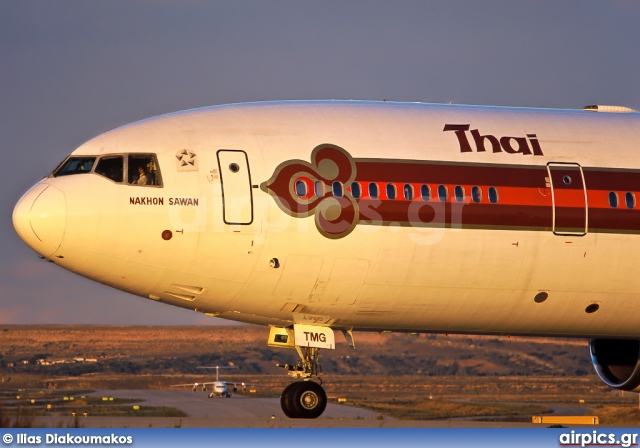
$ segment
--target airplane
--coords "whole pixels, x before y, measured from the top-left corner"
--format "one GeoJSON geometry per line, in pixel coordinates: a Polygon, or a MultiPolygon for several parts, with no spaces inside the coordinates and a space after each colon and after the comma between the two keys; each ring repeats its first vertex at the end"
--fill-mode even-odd
{"type": "Polygon", "coordinates": [[[255,384],[240,382],[221,381],[219,378],[219,369],[224,368],[234,368],[231,366],[215,366],[213,367],[197,367],[200,369],[216,369],[216,380],[213,382],[206,382],[198,383],[200,382],[182,384],[172,385],[169,387],[185,387],[187,386],[192,387],[193,393],[197,392],[199,386],[202,386],[202,391],[206,392],[209,385],[213,385],[213,391],[208,394],[209,399],[214,397],[214,396],[230,398],[231,394],[229,391],[229,386],[232,387],[233,392],[237,392],[239,385],[244,393],[247,391],[249,386],[255,386],[255,384]]]}
{"type": "Polygon", "coordinates": [[[176,112],[129,124],[99,135],[73,151],[52,173],[34,185],[18,202],[13,213],[13,224],[22,240],[45,259],[89,279],[155,301],[201,312],[207,315],[269,327],[268,346],[296,349],[301,361],[281,366],[295,381],[285,388],[280,399],[283,412],[290,418],[317,418],[325,410],[327,399],[321,383],[320,350],[335,349],[337,331],[355,349],[354,331],[378,331],[586,338],[595,370],[606,385],[629,392],[640,387],[640,279],[634,261],[640,249],[640,114],[622,107],[597,105],[581,110],[563,110],[368,101],[281,101],[223,105],[176,112]]]}

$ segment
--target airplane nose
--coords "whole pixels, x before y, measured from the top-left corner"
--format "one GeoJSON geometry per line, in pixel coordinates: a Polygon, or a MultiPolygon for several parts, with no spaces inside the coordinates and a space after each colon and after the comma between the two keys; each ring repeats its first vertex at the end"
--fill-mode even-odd
{"type": "Polygon", "coordinates": [[[38,184],[24,195],[15,206],[13,213],[13,222],[15,230],[25,243],[41,255],[46,257],[51,255],[59,248],[65,232],[66,222],[66,202],[63,192],[56,188],[45,184],[38,184]]]}

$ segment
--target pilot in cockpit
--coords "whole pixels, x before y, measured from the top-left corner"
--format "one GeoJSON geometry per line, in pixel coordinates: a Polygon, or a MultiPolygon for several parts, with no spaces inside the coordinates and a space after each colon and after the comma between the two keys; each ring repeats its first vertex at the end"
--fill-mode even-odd
{"type": "Polygon", "coordinates": [[[143,166],[140,166],[138,167],[139,175],[137,182],[136,181],[137,185],[147,185],[148,179],[147,180],[147,175],[143,166]]]}

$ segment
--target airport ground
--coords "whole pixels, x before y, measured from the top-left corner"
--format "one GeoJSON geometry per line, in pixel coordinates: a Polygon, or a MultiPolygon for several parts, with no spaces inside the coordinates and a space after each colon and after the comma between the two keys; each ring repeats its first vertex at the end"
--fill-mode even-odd
{"type": "Polygon", "coordinates": [[[335,351],[323,353],[324,385],[330,402],[323,417],[313,422],[286,419],[280,409],[278,395],[290,380],[274,362],[293,362],[295,352],[266,348],[264,328],[248,326],[219,328],[67,326],[0,326],[1,350],[0,416],[6,425],[18,423],[19,414],[24,426],[143,427],[298,427],[303,426],[354,427],[528,426],[533,415],[598,415],[601,425],[640,426],[637,394],[611,391],[591,372],[585,341],[432,335],[356,334],[356,351],[343,344],[335,351]],[[206,393],[172,389],[171,385],[212,379],[210,374],[203,375],[198,366],[218,364],[234,367],[223,372],[222,379],[257,383],[261,386],[234,393],[232,399],[207,398],[206,393]]]}

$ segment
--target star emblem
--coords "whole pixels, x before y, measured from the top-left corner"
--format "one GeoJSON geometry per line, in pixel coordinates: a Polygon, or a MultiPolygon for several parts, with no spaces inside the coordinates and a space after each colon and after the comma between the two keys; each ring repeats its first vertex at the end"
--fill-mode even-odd
{"type": "Polygon", "coordinates": [[[183,171],[189,171],[197,169],[197,156],[195,152],[185,149],[179,151],[176,155],[176,161],[178,166],[178,170],[183,171]]]}
{"type": "Polygon", "coordinates": [[[176,156],[180,164],[180,166],[189,166],[187,165],[195,166],[196,156],[196,154],[192,152],[185,149],[185,150],[180,151],[176,156]]]}

